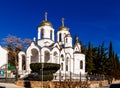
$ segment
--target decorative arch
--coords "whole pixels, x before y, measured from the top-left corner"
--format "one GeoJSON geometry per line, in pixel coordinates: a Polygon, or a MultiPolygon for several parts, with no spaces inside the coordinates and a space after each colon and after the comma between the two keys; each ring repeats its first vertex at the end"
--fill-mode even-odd
{"type": "Polygon", "coordinates": [[[50,55],[49,51],[45,50],[47,51],[44,51],[44,62],[48,62],[50,59],[50,55]]]}
{"type": "Polygon", "coordinates": [[[21,52],[18,53],[18,59],[19,57],[18,64],[19,68],[18,66],[19,71],[26,70],[26,57],[25,53],[21,51],[21,52]]]}
{"type": "Polygon", "coordinates": [[[32,48],[34,49],[31,49],[31,63],[35,63],[39,62],[39,53],[37,49],[36,48],[32,48]]]}

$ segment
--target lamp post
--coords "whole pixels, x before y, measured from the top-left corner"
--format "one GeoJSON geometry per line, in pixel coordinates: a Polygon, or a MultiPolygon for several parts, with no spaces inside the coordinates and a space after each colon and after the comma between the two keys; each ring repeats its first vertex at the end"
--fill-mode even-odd
{"type": "Polygon", "coordinates": [[[81,81],[81,71],[80,73],[80,83],[81,81]]]}
{"type": "Polygon", "coordinates": [[[18,79],[18,66],[16,66],[16,82],[18,79]]]}
{"type": "Polygon", "coordinates": [[[44,63],[42,63],[42,88],[43,88],[43,73],[44,63]]]}

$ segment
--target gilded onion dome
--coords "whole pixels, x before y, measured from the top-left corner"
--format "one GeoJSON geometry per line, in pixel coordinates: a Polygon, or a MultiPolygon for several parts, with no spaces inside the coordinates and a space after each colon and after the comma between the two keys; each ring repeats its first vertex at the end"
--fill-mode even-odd
{"type": "Polygon", "coordinates": [[[62,18],[62,25],[59,29],[58,31],[60,31],[64,30],[65,31],[69,31],[69,28],[65,27],[64,24],[64,18],[62,18]]]}
{"type": "Polygon", "coordinates": [[[52,28],[52,24],[48,21],[45,20],[41,22],[39,26],[51,26],[52,28]]]}
{"type": "Polygon", "coordinates": [[[47,20],[47,12],[45,12],[45,20],[42,21],[39,26],[51,26],[52,28],[52,24],[48,21],[47,20]]]}

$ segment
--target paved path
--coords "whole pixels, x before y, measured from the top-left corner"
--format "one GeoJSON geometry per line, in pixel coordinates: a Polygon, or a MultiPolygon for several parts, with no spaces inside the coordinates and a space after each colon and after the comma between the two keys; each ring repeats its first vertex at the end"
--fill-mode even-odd
{"type": "Polygon", "coordinates": [[[0,83],[0,88],[25,88],[23,87],[17,86],[13,83],[0,83]]]}

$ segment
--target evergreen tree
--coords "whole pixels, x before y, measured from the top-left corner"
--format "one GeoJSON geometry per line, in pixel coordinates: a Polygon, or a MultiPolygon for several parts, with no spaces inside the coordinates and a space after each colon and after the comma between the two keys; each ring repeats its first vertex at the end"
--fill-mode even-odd
{"type": "Polygon", "coordinates": [[[86,69],[89,74],[94,70],[94,66],[92,54],[92,48],[90,42],[88,44],[88,48],[86,58],[86,69]]]}

